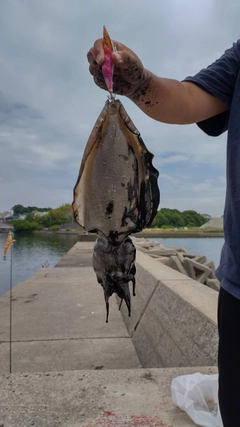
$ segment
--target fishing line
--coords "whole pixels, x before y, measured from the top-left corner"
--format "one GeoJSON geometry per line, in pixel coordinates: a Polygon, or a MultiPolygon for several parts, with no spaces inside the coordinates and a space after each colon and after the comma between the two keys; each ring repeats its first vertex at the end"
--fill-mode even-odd
{"type": "Polygon", "coordinates": [[[12,371],[12,246],[11,244],[10,251],[10,307],[9,330],[9,372],[11,375],[12,371]]]}
{"type": "Polygon", "coordinates": [[[6,255],[9,249],[10,249],[10,286],[9,295],[10,301],[9,308],[10,306],[9,313],[9,372],[11,375],[12,371],[12,246],[15,241],[13,238],[13,233],[10,231],[8,234],[3,253],[4,254],[3,259],[6,260],[6,255]]]}

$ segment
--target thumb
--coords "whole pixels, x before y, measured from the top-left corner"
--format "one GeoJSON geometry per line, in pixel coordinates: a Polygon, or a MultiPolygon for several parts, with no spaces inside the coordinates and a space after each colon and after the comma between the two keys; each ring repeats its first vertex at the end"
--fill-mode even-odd
{"type": "Polygon", "coordinates": [[[123,62],[123,59],[121,53],[119,52],[112,52],[112,60],[114,64],[115,65],[117,66],[120,65],[120,67],[123,62]]]}

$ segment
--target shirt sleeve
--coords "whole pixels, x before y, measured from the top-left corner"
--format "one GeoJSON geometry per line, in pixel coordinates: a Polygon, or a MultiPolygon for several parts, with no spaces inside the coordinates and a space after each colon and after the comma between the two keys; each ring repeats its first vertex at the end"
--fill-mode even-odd
{"type": "MultiPolygon", "coordinates": [[[[230,49],[226,50],[222,56],[208,67],[202,70],[194,76],[189,76],[183,81],[188,81],[193,83],[215,96],[225,103],[230,110],[236,82],[240,69],[240,40],[238,40],[230,49]]],[[[229,111],[225,112],[201,122],[197,123],[200,128],[209,135],[216,137],[228,129],[229,111]]]]}

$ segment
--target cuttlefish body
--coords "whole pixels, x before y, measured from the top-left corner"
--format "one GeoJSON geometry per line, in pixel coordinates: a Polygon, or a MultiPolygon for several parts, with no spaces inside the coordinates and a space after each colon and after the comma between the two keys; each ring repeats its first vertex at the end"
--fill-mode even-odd
{"type": "Polygon", "coordinates": [[[121,301],[125,300],[130,317],[131,311],[131,301],[129,289],[129,282],[133,282],[133,295],[135,295],[135,259],[136,251],[129,234],[138,232],[151,223],[157,212],[159,201],[159,192],[157,183],[158,171],[153,167],[152,162],[153,155],[148,151],[138,131],[128,115],[120,101],[113,98],[113,71],[112,52],[116,50],[105,27],[103,31],[103,44],[105,56],[102,66],[102,73],[110,96],[97,120],[87,143],[83,157],[77,182],[74,189],[73,211],[77,222],[88,232],[96,232],[98,236],[94,247],[93,258],[93,267],[99,283],[103,286],[107,312],[107,323],[109,312],[109,298],[113,293],[117,294],[121,301]]]}
{"type": "Polygon", "coordinates": [[[138,232],[151,223],[156,214],[159,202],[159,192],[157,182],[158,172],[152,165],[153,156],[147,149],[138,131],[119,100],[112,99],[106,101],[104,108],[98,118],[87,143],[83,157],[77,182],[74,189],[73,211],[76,220],[87,232],[96,232],[99,236],[95,243],[93,257],[93,266],[98,281],[103,287],[107,309],[107,321],[109,308],[108,298],[115,292],[127,304],[129,316],[131,312],[131,305],[129,289],[129,282],[132,281],[135,289],[135,248],[131,240],[128,236],[132,233],[138,232]]]}

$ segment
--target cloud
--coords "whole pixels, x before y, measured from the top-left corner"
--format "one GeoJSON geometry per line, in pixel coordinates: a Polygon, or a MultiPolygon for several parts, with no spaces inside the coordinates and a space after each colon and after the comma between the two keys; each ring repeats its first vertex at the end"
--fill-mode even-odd
{"type": "Polygon", "coordinates": [[[169,154],[165,153],[162,158],[161,160],[161,164],[165,166],[169,164],[172,164],[181,162],[185,162],[189,160],[190,159],[186,156],[181,154],[169,154]]]}
{"type": "MultiPolygon", "coordinates": [[[[0,27],[1,44],[0,49],[1,80],[0,85],[0,211],[8,210],[15,204],[20,204],[55,207],[71,200],[73,187],[77,178],[80,163],[85,145],[96,120],[106,100],[106,93],[95,86],[89,73],[86,54],[96,38],[101,37],[102,26],[106,25],[112,37],[121,41],[136,51],[146,66],[158,75],[179,79],[195,73],[213,61],[239,37],[239,2],[235,0],[231,2],[204,0],[199,4],[186,0],[154,0],[148,4],[143,0],[123,1],[119,3],[108,0],[85,2],[59,0],[55,2],[33,0],[29,1],[7,0],[1,4],[0,27]]],[[[162,203],[167,207],[182,209],[195,207],[201,212],[215,209],[218,216],[222,214],[225,191],[225,168],[226,134],[216,139],[207,137],[195,126],[177,126],[161,124],[144,115],[135,105],[125,98],[120,98],[147,145],[154,154],[154,165],[161,171],[159,180],[162,194],[162,203]]]]}

